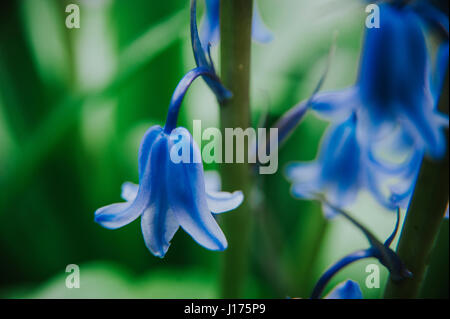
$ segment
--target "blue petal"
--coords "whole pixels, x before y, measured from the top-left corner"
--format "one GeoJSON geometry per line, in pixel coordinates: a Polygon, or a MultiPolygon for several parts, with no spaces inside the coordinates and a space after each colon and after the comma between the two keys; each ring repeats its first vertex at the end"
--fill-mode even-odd
{"type": "Polygon", "coordinates": [[[141,211],[135,210],[130,210],[131,203],[119,203],[113,204],[100,208],[96,210],[94,220],[102,226],[109,229],[116,229],[124,226],[130,223],[140,216],[141,211]]]}
{"type": "MultiPolygon", "coordinates": [[[[402,173],[406,162],[414,156],[414,151],[417,147],[417,144],[413,136],[404,129],[400,127],[397,130],[379,142],[366,145],[365,144],[368,161],[375,167],[384,173],[393,175],[402,173]],[[395,163],[385,157],[378,155],[387,154],[392,155],[392,158],[407,158],[406,161],[399,163],[395,163]]],[[[361,143],[365,143],[362,140],[361,143]]]]}
{"type": "Polygon", "coordinates": [[[390,190],[391,194],[390,200],[393,206],[405,208],[408,206],[409,202],[414,190],[415,184],[416,179],[419,172],[422,161],[423,155],[423,151],[417,150],[414,155],[409,162],[405,164],[405,169],[401,177],[401,180],[395,184],[390,186],[390,190]]]}
{"type": "MultiPolygon", "coordinates": [[[[309,100],[301,102],[290,109],[280,118],[274,126],[274,128],[278,129],[278,144],[280,145],[295,129],[300,123],[306,113],[308,109],[309,104],[309,100]]],[[[269,138],[266,144],[270,143],[270,138],[269,138]]]]}
{"type": "Polygon", "coordinates": [[[119,228],[130,223],[140,216],[148,207],[150,199],[150,188],[152,188],[151,178],[148,167],[149,166],[148,162],[151,157],[150,153],[154,143],[159,139],[162,128],[158,126],[154,126],[147,131],[141,144],[139,159],[140,175],[140,186],[133,186],[131,183],[127,183],[123,186],[122,195],[129,201],[125,203],[119,203],[106,206],[99,209],[95,212],[95,221],[106,228],[113,229],[119,228]]]}
{"type": "Polygon", "coordinates": [[[428,62],[428,55],[425,38],[419,17],[412,11],[405,8],[399,9],[387,4],[381,4],[380,11],[381,28],[366,29],[358,82],[360,87],[360,92],[364,101],[370,101],[379,108],[372,111],[377,112],[385,112],[388,117],[394,102],[408,103],[413,101],[413,95],[421,94],[427,80],[426,73],[428,62]]]}
{"type": "MultiPolygon", "coordinates": [[[[198,243],[208,249],[213,250],[224,250],[227,246],[227,240],[208,207],[205,190],[203,171],[203,167],[201,163],[175,163],[169,160],[167,163],[168,174],[167,179],[172,182],[168,191],[169,204],[170,208],[174,213],[181,227],[198,243]]],[[[181,135],[190,140],[190,151],[194,158],[201,158],[200,152],[189,132],[183,128],[179,128],[172,134],[181,135]]]]}
{"type": "MultiPolygon", "coordinates": [[[[349,119],[342,123],[331,126],[326,132],[321,144],[319,154],[316,161],[306,163],[294,164],[289,165],[286,170],[287,178],[294,182],[291,191],[295,197],[311,199],[315,198],[320,194],[337,207],[343,207],[349,205],[354,201],[359,190],[363,185],[365,169],[361,160],[361,152],[356,137],[356,118],[352,115],[349,119]]],[[[326,217],[330,218],[335,216],[336,212],[329,207],[323,205],[323,211],[326,217]]]]}
{"type": "Polygon", "coordinates": [[[320,167],[317,162],[313,161],[314,162],[300,163],[292,163],[288,165],[285,170],[285,174],[288,179],[292,182],[301,182],[305,181],[306,182],[317,179],[319,176],[320,171],[320,167]]]}
{"type": "MultiPolygon", "coordinates": [[[[141,226],[145,243],[147,247],[155,256],[164,257],[170,245],[170,241],[179,227],[179,223],[170,206],[168,194],[170,190],[170,180],[168,177],[168,163],[170,163],[169,148],[170,146],[169,135],[162,132],[152,145],[146,169],[140,182],[140,185],[135,202],[145,195],[146,203],[146,207],[141,219],[141,226]]],[[[131,184],[124,184],[124,189],[127,194],[134,192],[131,184]]]]}
{"type": "Polygon", "coordinates": [[[314,199],[317,193],[321,192],[321,185],[319,181],[320,175],[320,166],[315,162],[310,162],[308,163],[295,163],[289,164],[286,168],[285,172],[286,178],[292,182],[291,192],[293,196],[297,198],[310,199],[314,199]]]}
{"type": "Polygon", "coordinates": [[[257,4],[257,1],[254,1],[253,13],[252,22],[252,36],[254,40],[262,43],[266,43],[270,42],[273,38],[273,36],[271,32],[266,26],[263,21],[261,17],[259,8],[257,4]]]}
{"type": "Polygon", "coordinates": [[[232,193],[224,192],[206,191],[206,198],[208,207],[212,213],[217,214],[223,213],[234,209],[238,207],[243,202],[244,196],[241,191],[236,191],[232,193]]]}
{"type": "MultiPolygon", "coordinates": [[[[151,179],[148,167],[148,159],[140,158],[141,167],[145,167],[145,171],[142,174],[142,178],[140,178],[140,185],[137,194],[132,202],[114,204],[98,209],[95,213],[95,221],[104,227],[111,229],[119,228],[133,221],[140,216],[143,212],[148,207],[150,198],[150,189],[155,187],[151,187],[151,179]]],[[[151,158],[151,154],[147,157],[151,158]]]]}
{"type": "MultiPolygon", "coordinates": [[[[345,207],[351,205],[355,200],[360,189],[360,184],[350,184],[349,187],[343,187],[339,185],[325,189],[326,199],[331,203],[338,207],[345,207]]],[[[325,217],[329,218],[333,218],[336,213],[333,209],[326,205],[322,205],[325,217]]]]}
{"type": "Polygon", "coordinates": [[[311,99],[310,106],[321,117],[328,120],[335,121],[340,121],[344,120],[350,116],[350,114],[360,106],[360,100],[358,94],[358,89],[354,87],[350,87],[339,91],[318,93],[311,99]]]}
{"type": "Polygon", "coordinates": [[[423,107],[420,112],[410,114],[407,121],[402,122],[404,128],[413,134],[416,138],[417,143],[421,143],[429,156],[435,159],[441,159],[445,154],[447,143],[444,130],[444,126],[448,126],[448,117],[438,113],[433,110],[423,107]]]}
{"type": "Polygon", "coordinates": [[[326,132],[322,142],[319,156],[319,160],[322,167],[321,172],[323,183],[328,187],[337,188],[336,194],[355,191],[361,185],[360,175],[363,168],[361,164],[361,152],[360,147],[356,138],[355,119],[353,116],[348,120],[338,125],[331,126],[326,132]]]}
{"type": "Polygon", "coordinates": [[[382,185],[381,181],[383,180],[384,175],[379,170],[375,169],[367,168],[366,171],[365,182],[365,186],[379,203],[385,207],[389,209],[394,209],[398,207],[389,200],[388,196],[384,194],[382,185]]]}
{"type": "Polygon", "coordinates": [[[164,257],[170,245],[170,242],[179,227],[179,224],[173,212],[168,208],[167,203],[163,203],[164,199],[159,200],[154,207],[152,206],[145,210],[141,218],[141,227],[145,243],[148,249],[156,256],[161,258],[164,257]]]}
{"type": "Polygon", "coordinates": [[[354,281],[350,280],[347,280],[336,287],[324,298],[327,299],[363,299],[362,292],[360,288],[359,284],[354,281]]]}
{"type": "Polygon", "coordinates": [[[163,130],[162,126],[156,125],[151,127],[150,127],[143,136],[139,150],[138,160],[139,174],[139,178],[141,179],[146,167],[146,164],[149,157],[150,151],[153,144],[156,139],[163,130]]]}
{"type": "Polygon", "coordinates": [[[310,199],[314,199],[317,193],[322,192],[320,181],[319,183],[320,173],[320,167],[317,162],[313,161],[314,162],[300,163],[294,163],[290,164],[286,167],[285,174],[288,180],[290,180],[293,184],[291,188],[291,192],[293,196],[297,198],[310,199]]]}

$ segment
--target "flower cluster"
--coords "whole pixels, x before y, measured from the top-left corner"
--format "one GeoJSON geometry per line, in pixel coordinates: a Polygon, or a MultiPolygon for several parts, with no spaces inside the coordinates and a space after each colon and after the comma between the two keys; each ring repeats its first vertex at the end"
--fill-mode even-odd
{"type": "MultiPolygon", "coordinates": [[[[331,122],[324,135],[316,159],[310,162],[292,163],[286,168],[286,176],[292,184],[291,191],[294,197],[320,201],[325,217],[342,216],[363,233],[371,247],[351,253],[334,264],[320,277],[310,298],[320,298],[326,286],[334,275],[351,263],[366,258],[375,258],[389,270],[392,280],[399,281],[413,276],[390,246],[399,229],[400,209],[408,205],[423,156],[439,159],[445,155],[447,148],[444,131],[448,124],[448,117],[438,111],[437,106],[447,67],[449,50],[448,35],[448,19],[426,1],[391,0],[380,3],[380,27],[366,29],[357,82],[351,86],[339,91],[318,93],[325,77],[325,73],[311,97],[290,109],[274,126],[279,130],[277,146],[294,130],[307,111],[311,110],[331,122]],[[353,203],[361,190],[367,190],[384,207],[398,212],[395,230],[383,244],[365,227],[347,213],[343,208],[353,203]],[[436,50],[431,50],[427,42],[427,30],[439,31],[440,39],[436,50]]],[[[227,248],[227,241],[214,216],[235,209],[244,199],[242,191],[222,192],[216,187],[208,186],[202,164],[200,151],[188,130],[177,126],[179,110],[186,92],[195,79],[201,76],[221,104],[233,95],[225,88],[216,74],[209,47],[216,42],[219,35],[219,16],[220,0],[206,0],[206,12],[200,37],[198,31],[196,17],[196,0],[191,0],[190,22],[191,40],[196,66],[183,77],[173,93],[164,127],[157,125],[149,128],[142,140],[138,155],[139,185],[127,182],[122,185],[122,197],[125,201],[100,208],[95,213],[95,221],[107,229],[118,229],[141,217],[142,232],[146,246],[155,256],[164,257],[177,230],[181,227],[199,244],[210,250],[223,250],[227,248]],[[188,158],[177,162],[172,160],[171,153],[187,140],[188,158]]],[[[325,298],[334,299],[361,299],[361,288],[354,281],[348,280],[335,287],[325,298]]],[[[253,13],[253,39],[263,42],[269,41],[272,36],[262,22],[256,4],[253,13]]]]}
{"type": "MultiPolygon", "coordinates": [[[[448,18],[426,1],[407,1],[396,0],[380,4],[380,27],[366,29],[357,82],[353,85],[340,91],[317,93],[323,81],[324,75],[312,96],[292,108],[274,125],[280,129],[280,139],[285,139],[295,128],[309,109],[331,122],[322,140],[318,156],[315,161],[289,164],[286,170],[287,177],[292,183],[291,191],[294,197],[320,200],[325,217],[343,216],[362,232],[370,243],[370,248],[357,251],[346,256],[334,264],[321,276],[312,293],[311,298],[320,298],[327,284],[336,273],[353,262],[367,258],[375,258],[388,269],[393,281],[401,281],[412,276],[400,258],[390,247],[399,227],[400,208],[408,207],[423,156],[440,159],[445,155],[447,144],[444,131],[448,124],[448,116],[436,110],[448,64],[449,45],[448,38],[448,18]],[[354,202],[360,189],[369,191],[379,203],[389,209],[397,209],[398,215],[394,232],[383,244],[367,229],[342,209],[354,202]],[[427,30],[437,31],[440,38],[434,59],[426,39],[427,30]]],[[[326,298],[363,298],[359,286],[350,280],[334,289],[326,298]]]]}
{"type": "MultiPolygon", "coordinates": [[[[293,119],[297,122],[301,119],[307,108],[314,110],[319,116],[332,121],[324,136],[317,159],[311,162],[290,164],[285,173],[293,184],[292,191],[294,197],[312,199],[319,193],[324,195],[328,201],[339,207],[345,207],[353,202],[359,190],[364,189],[369,190],[381,204],[389,209],[408,206],[423,154],[439,159],[445,154],[446,148],[444,129],[448,124],[448,117],[436,109],[448,62],[448,37],[440,42],[435,59],[431,59],[431,50],[426,46],[425,27],[430,21],[448,31],[448,22],[427,4],[405,5],[402,0],[389,3],[380,4],[380,28],[371,28],[366,30],[357,83],[341,91],[319,93],[292,109],[282,121],[286,123],[293,119]]],[[[336,215],[328,206],[323,206],[325,214],[330,217],[336,215]]]]}

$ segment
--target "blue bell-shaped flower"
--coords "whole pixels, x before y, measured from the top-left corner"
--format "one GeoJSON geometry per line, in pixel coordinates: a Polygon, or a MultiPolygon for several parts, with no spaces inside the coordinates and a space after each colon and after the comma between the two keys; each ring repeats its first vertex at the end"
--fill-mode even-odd
{"type": "MultiPolygon", "coordinates": [[[[293,183],[291,191],[296,198],[316,199],[319,194],[338,207],[344,207],[351,204],[355,200],[359,190],[364,189],[369,190],[381,204],[391,209],[399,204],[390,200],[390,195],[384,192],[381,183],[389,178],[399,177],[403,171],[382,169],[381,164],[375,162],[369,157],[369,153],[357,141],[357,119],[355,113],[344,122],[332,125],[326,132],[321,144],[319,154],[316,160],[309,162],[289,164],[286,170],[286,176],[293,183]]],[[[336,213],[327,205],[323,205],[323,211],[328,218],[333,217],[336,213]]]]}
{"type": "Polygon", "coordinates": [[[228,246],[224,235],[212,214],[222,213],[233,209],[239,206],[243,199],[242,192],[227,193],[223,192],[206,192],[202,164],[193,162],[200,157],[200,152],[189,132],[181,127],[174,130],[169,134],[161,126],[153,126],[146,133],[142,141],[139,153],[139,185],[124,183],[122,190],[122,195],[128,202],[115,204],[98,209],[95,214],[95,221],[107,228],[114,229],[124,226],[141,216],[142,230],[146,246],[155,256],[164,257],[170,245],[170,241],[180,226],[196,241],[201,245],[211,250],[223,250],[228,246]],[[182,147],[191,155],[188,162],[175,163],[170,153],[182,147]]]}
{"type": "Polygon", "coordinates": [[[180,226],[199,244],[210,250],[224,250],[227,246],[226,238],[216,221],[213,214],[222,213],[236,208],[243,202],[243,193],[239,191],[231,193],[212,191],[207,191],[205,185],[201,154],[190,133],[184,128],[180,127],[176,128],[176,124],[180,106],[187,89],[198,76],[209,76],[213,81],[218,81],[215,74],[211,74],[209,69],[197,68],[188,73],[180,82],[173,95],[170,106],[165,127],[153,126],[147,131],[142,140],[139,152],[139,185],[125,183],[122,188],[122,196],[127,202],[109,205],[98,209],[95,213],[95,221],[106,228],[116,229],[126,225],[141,216],[142,231],[146,246],[155,256],[164,257],[168,249],[172,238],[180,226]]]}
{"type": "Polygon", "coordinates": [[[353,112],[358,114],[358,138],[361,144],[372,145],[392,134],[396,130],[403,131],[398,136],[407,140],[403,143],[410,143],[413,147],[423,149],[432,157],[439,158],[445,153],[446,145],[443,127],[448,126],[448,117],[438,112],[436,106],[448,61],[448,41],[441,46],[434,71],[431,65],[431,57],[427,48],[423,25],[423,17],[407,5],[400,6],[386,3],[380,5],[380,27],[367,29],[366,32],[357,83],[351,87],[340,91],[317,94],[310,103],[310,107],[332,120],[341,120],[353,112]]]}

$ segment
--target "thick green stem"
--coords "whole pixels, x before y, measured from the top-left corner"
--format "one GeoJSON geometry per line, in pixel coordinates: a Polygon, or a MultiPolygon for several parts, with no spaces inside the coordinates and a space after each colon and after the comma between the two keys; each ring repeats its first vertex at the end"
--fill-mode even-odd
{"type": "MultiPolygon", "coordinates": [[[[436,162],[432,161],[428,158],[424,158],[418,178],[411,203],[410,204],[397,249],[398,254],[404,262],[406,266],[413,274],[413,278],[404,280],[396,283],[389,279],[385,292],[385,298],[417,298],[430,257],[434,242],[437,236],[449,198],[449,156],[448,149],[444,160],[436,162]]],[[[441,97],[440,106],[441,111],[448,113],[448,91],[446,90],[445,94],[441,97]]],[[[448,76],[447,74],[446,87],[448,87],[448,76]]],[[[448,139],[448,129],[447,131],[447,141],[448,139]]]]}
{"type": "MultiPolygon", "coordinates": [[[[250,76],[251,42],[252,8],[253,0],[222,0],[220,17],[221,25],[221,78],[226,88],[233,92],[233,97],[221,106],[221,124],[222,132],[225,132],[225,128],[240,128],[244,130],[250,126],[250,76]]],[[[223,216],[224,229],[228,240],[229,246],[224,255],[222,283],[222,298],[241,298],[247,281],[250,233],[251,229],[250,194],[250,172],[248,164],[231,164],[225,163],[221,165],[222,188],[227,191],[242,190],[246,196],[244,202],[237,210],[223,216]]]]}

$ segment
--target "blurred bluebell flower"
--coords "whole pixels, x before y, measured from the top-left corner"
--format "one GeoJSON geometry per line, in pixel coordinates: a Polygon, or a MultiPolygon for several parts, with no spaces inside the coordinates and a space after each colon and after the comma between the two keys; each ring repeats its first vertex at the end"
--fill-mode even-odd
{"type": "Polygon", "coordinates": [[[345,280],[347,281],[343,282],[337,286],[327,295],[326,295],[324,299],[363,299],[362,292],[360,287],[358,283],[352,280],[345,280]]]}
{"type": "MultiPolygon", "coordinates": [[[[297,198],[312,199],[317,199],[318,194],[322,194],[328,201],[339,207],[344,207],[352,203],[361,189],[369,190],[381,204],[390,209],[396,208],[400,202],[400,198],[392,198],[390,193],[384,192],[382,182],[392,178],[397,178],[404,174],[404,170],[382,167],[380,163],[371,160],[370,154],[358,143],[356,131],[357,127],[357,118],[355,113],[342,123],[334,124],[326,131],[321,143],[319,153],[316,160],[310,162],[292,163],[286,169],[286,176],[292,183],[291,193],[297,198]]],[[[324,213],[328,218],[334,217],[336,212],[327,205],[322,205],[324,213]]]]}
{"type": "MultiPolygon", "coordinates": [[[[220,25],[219,21],[220,17],[220,0],[206,0],[206,12],[202,26],[201,31],[201,41],[203,46],[206,47],[210,44],[213,45],[217,44],[219,39],[220,29],[220,25]]],[[[257,1],[254,1],[252,23],[252,33],[253,39],[259,42],[264,43],[270,42],[273,38],[272,34],[269,30],[265,25],[261,17],[257,3],[257,1]]]]}
{"type": "Polygon", "coordinates": [[[335,120],[341,120],[356,111],[358,118],[358,138],[361,144],[371,145],[383,139],[397,129],[403,132],[397,136],[404,138],[415,148],[422,148],[432,157],[439,158],[445,153],[446,145],[443,127],[448,126],[448,117],[436,111],[436,105],[448,61],[448,38],[444,44],[433,72],[430,54],[427,48],[422,19],[411,6],[396,6],[389,4],[380,4],[380,28],[372,28],[366,30],[358,80],[354,86],[340,91],[317,94],[310,103],[311,108],[328,118],[335,120]]]}
{"type": "Polygon", "coordinates": [[[146,246],[155,256],[164,257],[169,247],[171,239],[180,226],[199,244],[210,250],[224,250],[227,246],[227,241],[213,215],[234,209],[240,205],[243,199],[243,194],[239,191],[232,193],[213,191],[207,191],[205,185],[201,154],[190,133],[184,128],[176,126],[180,106],[187,89],[197,77],[205,75],[217,80],[210,70],[203,68],[198,68],[191,71],[181,80],[174,93],[170,105],[165,127],[153,126],[145,134],[142,140],[139,151],[139,185],[125,183],[122,188],[122,196],[127,202],[109,205],[98,209],[95,213],[95,221],[104,227],[111,229],[116,229],[128,224],[141,216],[141,226],[146,246]]]}
{"type": "MultiPolygon", "coordinates": [[[[418,14],[428,26],[448,37],[449,31],[449,22],[448,18],[444,12],[442,12],[434,5],[438,1],[428,0],[416,0],[412,1],[408,0],[390,0],[390,4],[398,7],[407,6],[418,14]]],[[[373,0],[365,0],[370,3],[373,3],[373,0]]],[[[383,0],[378,0],[377,2],[385,1],[383,0]]]]}

